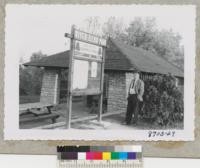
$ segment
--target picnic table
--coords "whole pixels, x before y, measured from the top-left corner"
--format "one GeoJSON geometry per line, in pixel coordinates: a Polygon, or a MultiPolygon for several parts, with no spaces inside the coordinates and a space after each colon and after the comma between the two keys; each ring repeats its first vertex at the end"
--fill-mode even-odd
{"type": "Polygon", "coordinates": [[[24,122],[33,121],[37,121],[47,119],[51,119],[53,124],[54,123],[55,123],[57,118],[60,116],[58,114],[54,114],[52,113],[52,109],[54,106],[54,104],[49,103],[35,102],[37,103],[32,103],[20,104],[19,107],[20,123],[24,122]],[[30,114],[34,116],[23,117],[21,116],[26,116],[30,114]],[[44,110],[47,109],[47,112],[44,110]]]}

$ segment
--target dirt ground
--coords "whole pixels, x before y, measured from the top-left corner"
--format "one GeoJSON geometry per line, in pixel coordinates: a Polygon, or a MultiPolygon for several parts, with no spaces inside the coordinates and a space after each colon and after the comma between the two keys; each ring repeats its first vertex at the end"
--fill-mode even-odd
{"type": "MultiPolygon", "coordinates": [[[[76,122],[71,124],[71,127],[75,129],[127,129],[125,130],[132,129],[142,130],[145,129],[158,129],[158,125],[157,127],[151,123],[144,122],[140,117],[137,124],[138,125],[132,125],[134,124],[128,126],[122,124],[125,118],[125,112],[120,114],[104,117],[102,119],[102,123],[97,122],[94,118],[94,120],[89,120],[81,122],[76,122]]],[[[73,102],[72,107],[72,120],[90,116],[96,116],[96,114],[91,114],[90,112],[90,108],[86,107],[83,103],[84,102],[73,102]]],[[[58,114],[60,116],[57,120],[57,123],[61,122],[65,122],[66,118],[67,110],[67,105],[65,104],[59,104],[59,105],[55,107],[52,111],[52,113],[58,114]]],[[[37,121],[24,123],[20,124],[20,129],[29,129],[47,125],[52,124],[52,121],[47,119],[48,120],[37,121]]],[[[177,123],[176,128],[177,129],[181,129],[183,128],[183,124],[181,123],[177,123]]],[[[159,129],[169,129],[170,127],[164,128],[166,127],[160,127],[159,129]]],[[[28,115],[25,117],[29,117],[28,115]]]]}

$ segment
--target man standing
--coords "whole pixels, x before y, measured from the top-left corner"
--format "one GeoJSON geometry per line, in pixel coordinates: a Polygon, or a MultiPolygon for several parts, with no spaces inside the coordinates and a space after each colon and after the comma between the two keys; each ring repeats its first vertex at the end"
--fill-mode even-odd
{"type": "Polygon", "coordinates": [[[133,122],[135,124],[137,123],[138,119],[139,103],[143,101],[144,87],[144,82],[141,80],[138,72],[134,73],[134,76],[130,84],[128,92],[128,103],[126,115],[125,124],[130,125],[132,120],[132,116],[134,115],[133,122]]]}

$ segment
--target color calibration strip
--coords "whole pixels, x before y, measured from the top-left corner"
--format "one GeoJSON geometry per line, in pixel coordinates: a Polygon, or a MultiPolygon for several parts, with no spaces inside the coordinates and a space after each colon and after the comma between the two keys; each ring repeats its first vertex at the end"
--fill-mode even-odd
{"type": "Polygon", "coordinates": [[[139,152],[62,152],[58,154],[58,159],[63,160],[131,160],[140,159],[141,157],[141,153],[139,152]]]}
{"type": "Polygon", "coordinates": [[[91,168],[95,167],[102,168],[113,168],[117,167],[122,168],[126,168],[130,167],[137,168],[141,168],[142,166],[142,147],[140,146],[132,146],[127,146],[96,146],[61,146],[57,147],[59,166],[59,168],[66,168],[64,167],[71,168],[85,168],[89,167],[91,168]]]}

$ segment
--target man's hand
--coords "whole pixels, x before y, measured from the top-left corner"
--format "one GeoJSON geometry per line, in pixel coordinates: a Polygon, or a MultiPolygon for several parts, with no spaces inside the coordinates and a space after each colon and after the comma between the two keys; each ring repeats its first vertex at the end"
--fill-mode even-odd
{"type": "Polygon", "coordinates": [[[137,97],[139,101],[143,101],[143,100],[142,96],[138,95],[137,96],[137,97]]]}

